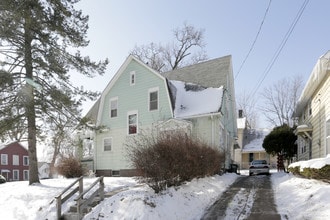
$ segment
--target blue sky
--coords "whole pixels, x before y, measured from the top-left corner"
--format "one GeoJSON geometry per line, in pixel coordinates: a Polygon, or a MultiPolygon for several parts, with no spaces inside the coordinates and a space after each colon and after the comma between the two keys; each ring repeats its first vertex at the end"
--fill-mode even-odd
{"type": "MultiPolygon", "coordinates": [[[[85,88],[99,91],[103,90],[129,54],[135,45],[148,44],[152,42],[165,44],[173,39],[173,29],[183,26],[184,22],[205,30],[204,34],[207,54],[210,59],[228,55],[232,55],[234,77],[253,44],[270,0],[175,0],[158,1],[154,0],[99,0],[95,1],[89,0],[82,0],[77,6],[85,14],[90,16],[88,38],[90,42],[89,46],[82,50],[85,55],[89,55],[94,60],[109,58],[110,62],[105,75],[90,79],[73,77],[75,84],[82,84],[85,88]]],[[[305,9],[273,66],[269,71],[264,81],[255,94],[256,99],[260,99],[260,94],[264,88],[280,80],[291,76],[300,75],[306,82],[318,58],[329,50],[330,38],[330,28],[329,15],[330,1],[326,0],[309,1],[305,9]]],[[[265,20],[257,40],[245,64],[235,80],[236,97],[245,93],[251,94],[266,71],[269,64],[272,60],[305,0],[272,0],[265,20]]],[[[88,111],[92,104],[87,102],[84,106],[84,112],[88,111]]]]}

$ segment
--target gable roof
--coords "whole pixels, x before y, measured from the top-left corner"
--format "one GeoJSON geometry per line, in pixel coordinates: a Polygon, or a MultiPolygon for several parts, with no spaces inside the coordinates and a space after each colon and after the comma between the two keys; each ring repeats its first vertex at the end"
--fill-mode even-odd
{"type": "Polygon", "coordinates": [[[109,83],[104,90],[101,95],[100,99],[100,103],[97,104],[97,103],[93,106],[95,109],[89,111],[91,116],[95,116],[95,114],[97,111],[96,120],[95,122],[97,126],[100,121],[101,114],[102,108],[104,101],[104,99],[107,94],[115,84],[120,77],[123,73],[127,67],[133,60],[135,61],[146,68],[152,73],[163,80],[164,80],[164,83],[166,83],[166,79],[158,72],[147,65],[138,59],[134,56],[133,55],[129,55],[125,61],[121,66],[109,83]]]}
{"type": "Polygon", "coordinates": [[[231,55],[226,56],[210,60],[192,65],[181,68],[167,72],[163,73],[164,76],[170,80],[176,80],[185,82],[189,82],[208,87],[218,88],[222,86],[226,89],[229,87],[228,83],[230,75],[232,71],[231,59],[231,55]]]}
{"type": "Polygon", "coordinates": [[[2,144],[4,145],[0,145],[0,150],[4,150],[2,149],[13,146],[17,146],[22,148],[27,151],[28,151],[28,149],[17,141],[13,141],[13,142],[2,144]]]}
{"type": "Polygon", "coordinates": [[[171,94],[172,102],[174,113],[174,118],[185,118],[195,116],[199,116],[207,114],[218,113],[221,107],[223,95],[223,87],[217,88],[207,88],[196,84],[181,82],[183,81],[178,81],[170,80],[168,82],[171,94]]]}

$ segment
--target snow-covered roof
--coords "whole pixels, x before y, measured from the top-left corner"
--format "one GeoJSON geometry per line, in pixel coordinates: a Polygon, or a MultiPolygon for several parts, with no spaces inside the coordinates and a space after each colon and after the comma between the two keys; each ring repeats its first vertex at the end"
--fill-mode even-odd
{"type": "Polygon", "coordinates": [[[317,62],[313,69],[311,74],[304,88],[298,101],[297,106],[293,114],[293,116],[299,117],[301,115],[304,108],[305,107],[319,85],[323,82],[325,77],[330,77],[327,74],[330,68],[329,62],[330,58],[330,51],[328,51],[328,52],[320,57],[317,62]]]}
{"type": "Polygon", "coordinates": [[[263,129],[263,130],[258,132],[258,134],[259,134],[257,138],[253,140],[249,143],[244,146],[242,150],[243,153],[256,152],[265,152],[265,149],[262,147],[263,141],[265,137],[270,131],[267,129],[263,129]]]}
{"type": "Polygon", "coordinates": [[[242,117],[244,118],[238,118],[237,121],[237,127],[238,129],[242,129],[246,128],[246,117],[242,117]]]}
{"type": "Polygon", "coordinates": [[[213,113],[219,112],[222,103],[223,91],[223,87],[217,88],[206,88],[202,86],[190,83],[187,83],[180,81],[169,80],[169,86],[171,93],[174,105],[174,117],[179,118],[183,118],[213,113]]]}

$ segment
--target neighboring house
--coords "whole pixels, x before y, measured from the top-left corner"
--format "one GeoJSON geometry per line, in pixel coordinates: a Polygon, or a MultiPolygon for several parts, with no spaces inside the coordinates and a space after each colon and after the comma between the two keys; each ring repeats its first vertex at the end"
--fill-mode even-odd
{"type": "Polygon", "coordinates": [[[1,146],[0,147],[0,167],[1,175],[3,175],[7,180],[8,181],[17,181],[28,180],[29,178],[29,161],[28,152],[26,148],[19,143],[18,142],[14,142],[9,144],[1,146]]]}
{"type": "Polygon", "coordinates": [[[300,97],[296,108],[294,112],[293,117],[297,119],[298,123],[298,126],[295,132],[298,137],[297,142],[298,146],[297,153],[298,160],[306,160],[323,157],[330,154],[330,70],[330,51],[319,58],[304,88],[300,97]]]}
{"type": "Polygon", "coordinates": [[[231,61],[231,55],[186,67],[162,75],[133,56],[129,56],[120,68],[103,92],[100,98],[94,105],[86,116],[98,129],[94,135],[94,168],[97,175],[114,176],[130,176],[135,175],[135,170],[131,167],[126,155],[125,144],[128,137],[133,137],[144,131],[148,131],[157,133],[164,132],[181,132],[201,138],[212,146],[218,148],[227,154],[226,163],[227,168],[230,163],[237,130],[236,126],[235,99],[231,61]]]}
{"type": "Polygon", "coordinates": [[[265,137],[270,131],[266,129],[262,130],[258,130],[252,129],[248,127],[248,123],[246,117],[243,117],[243,113],[242,110],[239,110],[237,121],[237,130],[238,128],[237,142],[239,147],[235,151],[235,158],[234,163],[239,164],[240,169],[248,169],[250,164],[254,160],[260,160],[258,159],[266,160],[271,166],[271,168],[276,168],[276,158],[266,153],[265,149],[262,147],[263,141],[265,137]]]}
{"type": "Polygon", "coordinates": [[[38,162],[38,168],[39,178],[42,179],[48,179],[50,176],[50,164],[46,162],[38,162]]]}

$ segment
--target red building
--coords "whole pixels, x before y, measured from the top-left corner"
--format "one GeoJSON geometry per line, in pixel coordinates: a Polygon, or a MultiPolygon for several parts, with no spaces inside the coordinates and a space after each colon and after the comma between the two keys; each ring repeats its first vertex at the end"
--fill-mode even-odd
{"type": "Polygon", "coordinates": [[[14,142],[7,145],[1,146],[0,147],[0,171],[1,175],[5,177],[8,181],[17,181],[28,180],[29,176],[29,160],[28,153],[27,149],[17,142],[14,142]]]}

